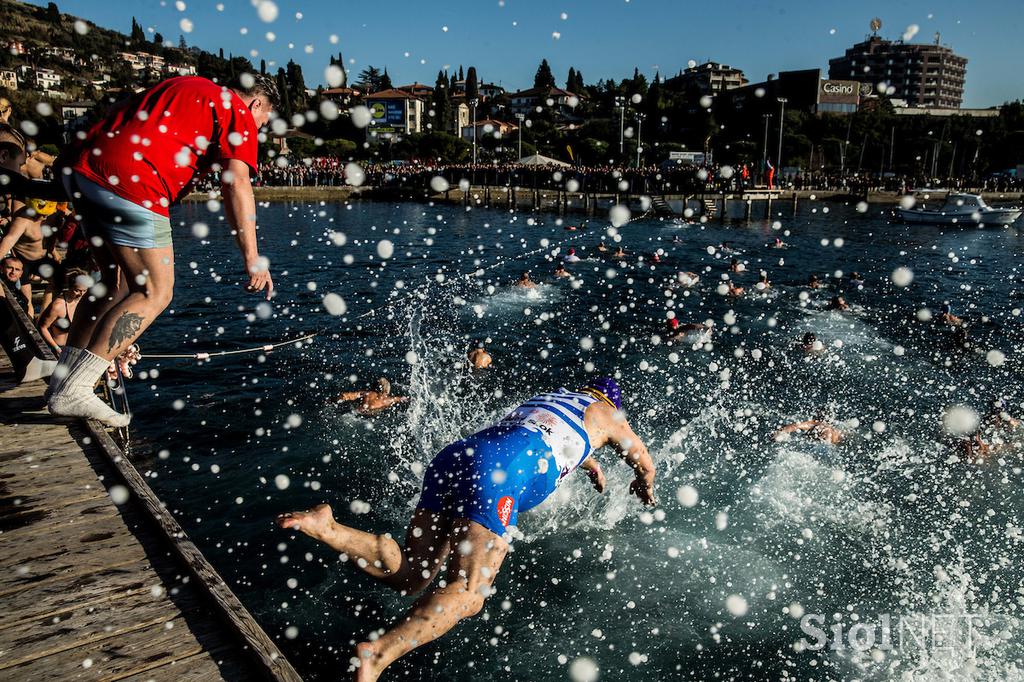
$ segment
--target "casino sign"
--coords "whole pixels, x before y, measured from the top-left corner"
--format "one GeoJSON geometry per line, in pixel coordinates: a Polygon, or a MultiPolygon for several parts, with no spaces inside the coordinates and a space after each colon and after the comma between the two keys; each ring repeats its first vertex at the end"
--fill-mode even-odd
{"type": "Polygon", "coordinates": [[[831,104],[850,104],[855,105],[859,104],[860,98],[860,85],[857,81],[835,80],[821,80],[819,84],[818,97],[818,103],[831,104]]]}

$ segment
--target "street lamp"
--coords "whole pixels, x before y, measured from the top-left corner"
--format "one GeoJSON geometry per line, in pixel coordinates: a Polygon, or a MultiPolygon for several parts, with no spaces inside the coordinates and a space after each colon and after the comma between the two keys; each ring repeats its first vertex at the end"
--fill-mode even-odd
{"type": "Polygon", "coordinates": [[[615,98],[616,107],[620,108],[620,160],[624,155],[624,122],[625,98],[617,95],[615,98]]]}
{"type": "Polygon", "coordinates": [[[472,109],[472,122],[473,136],[472,145],[473,143],[472,152],[472,162],[475,166],[477,162],[477,135],[476,116],[476,112],[478,101],[477,97],[470,100],[470,104],[472,109]]]}
{"type": "Polygon", "coordinates": [[[523,113],[516,113],[515,116],[519,123],[518,129],[519,134],[518,147],[518,159],[521,160],[523,158],[522,153],[522,130],[524,122],[526,115],[523,113]]]}
{"type": "Polygon", "coordinates": [[[767,163],[767,151],[768,137],[769,121],[772,117],[772,114],[768,113],[763,114],[764,122],[764,137],[763,148],[762,169],[766,168],[767,163]]]}
{"type": "Polygon", "coordinates": [[[636,167],[640,169],[641,163],[641,142],[642,122],[645,116],[643,113],[636,113],[637,121],[637,150],[636,167]]]}
{"type": "Polygon", "coordinates": [[[780,103],[780,120],[779,131],[778,150],[777,163],[778,171],[781,179],[782,169],[782,150],[783,134],[784,118],[785,104],[789,101],[785,98],[780,97],[777,101],[780,103]]]}

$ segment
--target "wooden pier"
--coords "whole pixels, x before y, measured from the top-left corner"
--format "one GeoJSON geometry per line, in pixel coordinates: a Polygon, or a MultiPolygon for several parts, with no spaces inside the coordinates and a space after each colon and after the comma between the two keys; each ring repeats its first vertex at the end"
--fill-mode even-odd
{"type": "Polygon", "coordinates": [[[7,681],[128,680],[132,681],[271,680],[301,682],[300,677],[162,505],[112,439],[97,424],[74,420],[59,423],[45,411],[42,380],[17,385],[6,355],[0,354],[0,572],[0,679],[7,681]]]}

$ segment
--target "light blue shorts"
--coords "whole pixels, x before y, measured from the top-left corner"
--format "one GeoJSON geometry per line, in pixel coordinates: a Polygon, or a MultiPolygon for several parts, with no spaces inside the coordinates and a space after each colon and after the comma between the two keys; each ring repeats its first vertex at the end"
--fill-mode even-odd
{"type": "Polygon", "coordinates": [[[146,249],[168,247],[172,245],[170,222],[168,218],[117,195],[80,174],[74,172],[63,177],[64,186],[72,202],[76,212],[82,216],[82,226],[88,238],[99,237],[105,241],[121,246],[146,249]]]}

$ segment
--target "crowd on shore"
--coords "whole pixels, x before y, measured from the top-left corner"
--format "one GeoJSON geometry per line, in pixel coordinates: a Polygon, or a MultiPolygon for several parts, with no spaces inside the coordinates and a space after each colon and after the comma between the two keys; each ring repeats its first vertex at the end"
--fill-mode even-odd
{"type": "Polygon", "coordinates": [[[871,192],[907,193],[921,187],[934,187],[973,192],[1024,193],[1024,179],[1005,175],[986,178],[947,177],[937,178],[920,175],[887,175],[815,171],[768,177],[755,168],[758,164],[696,166],[689,164],[635,167],[599,166],[526,165],[513,163],[443,164],[416,161],[360,164],[357,178],[350,175],[352,168],[344,159],[319,157],[286,164],[261,163],[256,184],[271,187],[337,187],[359,185],[376,188],[436,189],[445,186],[455,188],[466,182],[472,186],[517,187],[522,189],[565,190],[575,193],[676,194],[733,191],[770,187],[786,191],[813,190],[843,192],[862,197],[871,192]]]}

